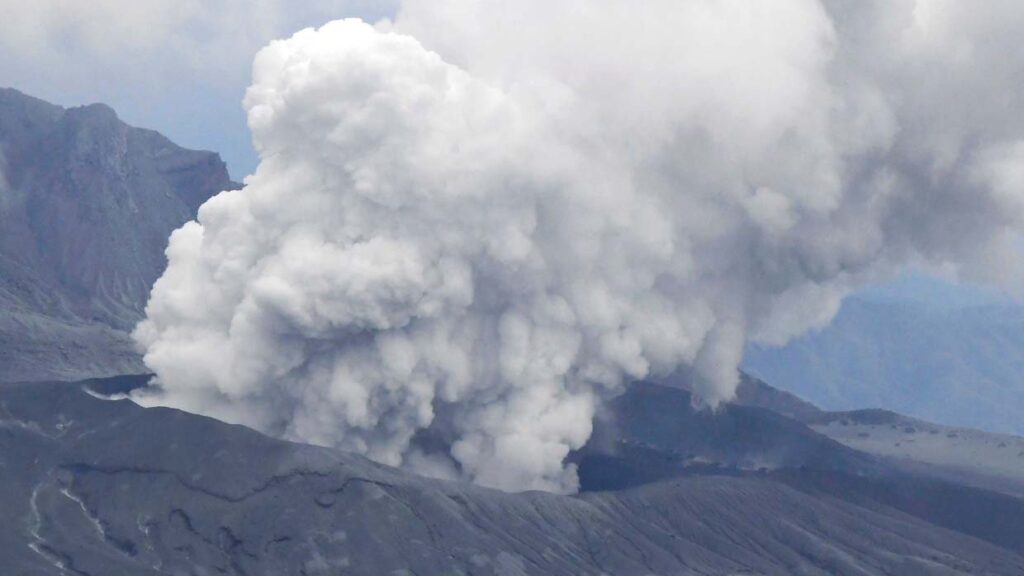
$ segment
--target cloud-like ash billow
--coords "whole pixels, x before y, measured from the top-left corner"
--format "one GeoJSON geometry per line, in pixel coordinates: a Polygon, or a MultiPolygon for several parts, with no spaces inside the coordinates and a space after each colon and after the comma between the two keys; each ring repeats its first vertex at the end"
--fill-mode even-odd
{"type": "Polygon", "coordinates": [[[168,270],[156,285],[136,337],[160,388],[138,400],[196,411],[286,437],[350,449],[386,463],[507,489],[574,490],[576,473],[562,459],[587,440],[597,404],[631,380],[688,366],[698,377],[698,393],[711,404],[731,398],[745,341],[777,343],[830,320],[846,292],[907,262],[947,266],[974,277],[1017,280],[1014,235],[1024,221],[1024,52],[1018,49],[1024,10],[1018,2],[816,2],[811,0],[598,2],[412,0],[392,22],[337,21],[268,46],[258,54],[245,104],[261,163],[244,190],[221,193],[170,238],[168,270]]]}

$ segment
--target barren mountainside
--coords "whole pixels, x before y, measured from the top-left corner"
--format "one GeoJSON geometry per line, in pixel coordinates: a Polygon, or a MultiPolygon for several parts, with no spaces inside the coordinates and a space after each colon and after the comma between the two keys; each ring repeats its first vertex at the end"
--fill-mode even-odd
{"type": "Polygon", "coordinates": [[[586,474],[602,473],[599,459],[618,461],[631,486],[566,496],[537,492],[510,494],[466,484],[426,479],[335,450],[274,440],[247,429],[170,409],[142,407],[106,394],[145,383],[145,377],[83,383],[0,385],[0,467],[14,473],[0,475],[0,514],[15,521],[0,526],[0,566],[19,574],[181,574],[284,575],[356,574],[516,576],[529,575],[715,575],[1024,574],[1021,537],[1012,531],[1024,518],[1024,505],[1012,497],[904,475],[881,462],[866,470],[873,458],[841,447],[784,416],[757,407],[732,409],[724,422],[692,409],[687,392],[648,384],[633,388],[608,414],[622,435],[606,447],[597,442],[581,456],[586,474]],[[774,469],[746,471],[735,458],[760,460],[774,469]]]}
{"type": "Polygon", "coordinates": [[[140,317],[152,285],[165,266],[164,251],[169,233],[193,217],[203,201],[222,190],[239,186],[230,181],[225,165],[216,153],[183,149],[156,132],[127,126],[109,107],[101,104],[65,109],[25,95],[13,89],[0,89],[0,311],[0,381],[64,379],[142,370],[126,336],[140,317]]]}

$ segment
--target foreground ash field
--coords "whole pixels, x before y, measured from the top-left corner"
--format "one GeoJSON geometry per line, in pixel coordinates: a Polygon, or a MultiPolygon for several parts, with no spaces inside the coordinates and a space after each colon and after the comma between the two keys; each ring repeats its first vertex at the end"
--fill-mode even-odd
{"type": "MultiPolygon", "coordinates": [[[[687,390],[655,383],[637,383],[603,415],[593,441],[570,458],[578,464],[583,491],[574,497],[532,492],[514,494],[420,477],[335,450],[275,440],[245,428],[166,408],[142,408],[118,395],[148,380],[137,376],[72,383],[7,384],[0,389],[0,511],[7,520],[0,529],[0,555],[5,573],[30,575],[59,574],[364,574],[473,575],[688,574],[1020,574],[1024,569],[1024,501],[1005,493],[972,487],[923,472],[916,461],[889,458],[847,448],[804,423],[849,419],[847,415],[822,413],[755,380],[744,381],[740,401],[715,415],[691,408],[687,390]]],[[[991,479],[983,469],[972,476],[974,483],[991,479]]]]}

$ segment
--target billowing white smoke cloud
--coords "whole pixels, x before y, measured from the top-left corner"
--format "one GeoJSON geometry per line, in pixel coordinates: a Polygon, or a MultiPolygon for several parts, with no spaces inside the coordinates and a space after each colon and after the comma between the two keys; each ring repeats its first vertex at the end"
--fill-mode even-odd
{"type": "Polygon", "coordinates": [[[793,0],[594,2],[411,0],[393,22],[337,21],[270,45],[258,55],[245,104],[262,163],[242,191],[221,193],[170,239],[168,270],[158,283],[136,336],[161,389],[139,401],[176,406],[289,437],[356,450],[380,461],[508,489],[574,490],[576,473],[562,459],[587,440],[596,403],[635,379],[689,365],[699,376],[698,391],[709,404],[731,398],[745,340],[777,343],[829,320],[847,291],[908,261],[957,265],[970,274],[1010,277],[1012,233],[1024,222],[1024,116],[1020,98],[1024,59],[1018,45],[1022,11],[1018,3],[864,2],[793,0]]]}

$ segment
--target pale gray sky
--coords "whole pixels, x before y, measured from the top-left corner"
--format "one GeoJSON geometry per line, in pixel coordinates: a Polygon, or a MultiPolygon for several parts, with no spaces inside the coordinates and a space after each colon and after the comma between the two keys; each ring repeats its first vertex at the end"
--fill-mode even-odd
{"type": "Polygon", "coordinates": [[[320,25],[332,19],[355,16],[372,22],[392,14],[399,0],[145,0],[35,0],[0,0],[0,84],[67,107],[101,101],[112,106],[127,123],[160,131],[183,146],[219,151],[227,163],[233,179],[242,180],[257,164],[240,101],[249,83],[253,54],[272,39],[286,37],[304,27],[320,25]]]}

